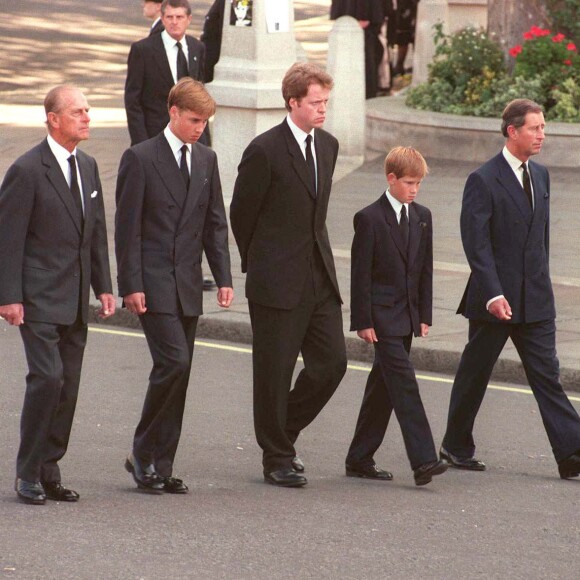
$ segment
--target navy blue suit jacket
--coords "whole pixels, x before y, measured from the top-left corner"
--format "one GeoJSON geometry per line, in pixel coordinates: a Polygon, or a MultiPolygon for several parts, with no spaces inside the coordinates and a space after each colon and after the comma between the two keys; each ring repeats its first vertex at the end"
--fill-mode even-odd
{"type": "Polygon", "coordinates": [[[354,218],[355,233],[351,253],[351,330],[361,330],[373,327],[378,337],[391,336],[406,336],[412,332],[420,337],[420,323],[432,325],[432,282],[433,268],[431,212],[425,207],[414,202],[409,205],[409,239],[408,250],[404,247],[395,212],[384,193],[377,201],[358,212],[354,218]]]}
{"type": "Polygon", "coordinates": [[[550,192],[549,175],[546,168],[530,160],[528,164],[534,192],[534,212],[530,207],[525,192],[505,158],[501,152],[468,177],[464,190],[461,217],[461,235],[465,253],[471,269],[471,275],[458,311],[469,319],[500,322],[485,309],[487,301],[499,295],[504,295],[512,309],[511,323],[527,323],[553,319],[555,315],[555,305],[548,264],[549,248],[549,210],[550,192]]]}

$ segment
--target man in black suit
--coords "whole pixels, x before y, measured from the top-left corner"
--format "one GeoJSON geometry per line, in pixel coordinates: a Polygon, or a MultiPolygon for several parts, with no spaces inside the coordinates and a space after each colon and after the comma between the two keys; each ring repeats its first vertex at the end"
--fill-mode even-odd
{"type": "Polygon", "coordinates": [[[241,255],[242,271],[247,272],[246,289],[253,331],[254,417],[257,440],[262,449],[265,481],[274,485],[296,487],[305,485],[304,466],[296,455],[294,445],[300,433],[319,413],[335,391],[346,370],[346,359],[341,310],[341,301],[328,234],[325,223],[333,173],[338,153],[338,140],[321,128],[325,120],[327,103],[333,84],[332,78],[315,64],[297,63],[287,71],[282,84],[282,92],[289,114],[283,122],[255,138],[246,149],[240,163],[231,206],[231,225],[241,255]],[[304,366],[290,392],[292,376],[300,351],[304,360],[304,366]]]}
{"type": "Polygon", "coordinates": [[[447,463],[438,459],[431,431],[421,399],[414,369],[409,357],[413,334],[419,337],[427,336],[432,320],[432,280],[433,268],[431,211],[415,202],[421,182],[429,169],[421,153],[410,147],[394,147],[385,158],[385,173],[388,184],[386,192],[374,203],[358,212],[354,219],[355,232],[351,257],[351,330],[356,330],[359,337],[375,347],[375,359],[367,384],[354,436],[346,458],[346,476],[388,481],[393,479],[392,473],[377,468],[373,457],[382,442],[393,410],[399,422],[416,485],[425,485],[448,468],[447,463]]]}
{"type": "Polygon", "coordinates": [[[0,314],[9,324],[19,326],[29,368],[21,420],[21,440],[17,458],[16,490],[21,502],[44,505],[46,498],[58,501],[78,501],[78,493],[63,486],[58,463],[66,453],[77,400],[83,355],[86,342],[90,286],[102,304],[101,316],[108,317],[114,313],[115,306],[110,275],[103,196],[97,165],[94,159],[76,148],[78,143],[89,138],[89,105],[80,90],[69,86],[60,86],[50,90],[44,101],[48,137],[16,161],[9,169],[0,188],[0,314]]]}
{"type": "Polygon", "coordinates": [[[548,169],[529,159],[542,149],[545,125],[542,107],[528,99],[517,99],[508,104],[502,115],[502,132],[507,142],[502,151],[470,175],[465,185],[461,215],[461,235],[471,274],[458,311],[469,319],[469,339],[462,356],[452,389],[447,428],[440,453],[453,467],[482,471],[487,467],[474,457],[473,426],[494,366],[508,338],[512,340],[520,356],[530,386],[538,403],[543,422],[562,478],[566,479],[580,475],[580,418],[565,394],[559,381],[559,367],[555,343],[555,302],[549,274],[550,187],[548,169]]]}
{"type": "Polygon", "coordinates": [[[161,19],[161,5],[164,0],[142,0],[143,8],[143,15],[150,20],[154,21],[150,28],[149,35],[161,33],[164,29],[163,23],[161,19]]]}
{"type": "Polygon", "coordinates": [[[200,39],[205,44],[206,52],[204,82],[207,83],[212,82],[214,77],[214,69],[220,57],[223,29],[225,6],[225,0],[215,0],[205,17],[203,31],[200,39]]]}
{"type": "Polygon", "coordinates": [[[364,31],[364,44],[366,99],[377,97],[379,78],[378,70],[384,54],[384,48],[379,36],[386,17],[386,5],[385,0],[332,0],[330,12],[330,18],[334,20],[343,16],[351,16],[358,20],[361,27],[364,31]]]}
{"type": "MultiPolygon", "coordinates": [[[[133,44],[129,53],[125,91],[125,105],[132,146],[157,135],[163,131],[169,122],[167,107],[168,94],[173,85],[184,76],[189,76],[194,79],[202,80],[204,76],[205,49],[203,43],[191,36],[185,34],[191,20],[191,8],[187,0],[164,0],[161,6],[161,20],[165,29],[159,34],[154,34],[133,44]]],[[[205,137],[201,142],[207,143],[205,137]]]]}
{"type": "Polygon", "coordinates": [[[116,245],[119,291],[128,310],[139,315],[154,363],[141,418],[135,433],[132,452],[125,463],[139,487],[156,492],[185,493],[189,490],[183,481],[172,476],[174,459],[179,441],[198,318],[202,313],[202,286],[201,259],[204,251],[219,287],[217,297],[219,306],[227,308],[232,302],[233,294],[228,245],[228,231],[216,155],[213,151],[197,142],[210,118],[215,112],[215,103],[199,81],[185,77],[171,89],[168,100],[170,123],[161,134],[127,150],[121,159],[117,182],[116,245]]]}

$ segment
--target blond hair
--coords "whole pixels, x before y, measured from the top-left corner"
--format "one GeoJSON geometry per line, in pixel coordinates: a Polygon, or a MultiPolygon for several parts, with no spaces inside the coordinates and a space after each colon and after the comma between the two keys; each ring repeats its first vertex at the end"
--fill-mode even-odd
{"type": "Polygon", "coordinates": [[[417,177],[423,178],[428,174],[429,170],[428,166],[424,158],[419,151],[412,147],[408,146],[398,146],[391,149],[385,158],[384,167],[386,177],[392,172],[398,179],[404,176],[417,177]]]}

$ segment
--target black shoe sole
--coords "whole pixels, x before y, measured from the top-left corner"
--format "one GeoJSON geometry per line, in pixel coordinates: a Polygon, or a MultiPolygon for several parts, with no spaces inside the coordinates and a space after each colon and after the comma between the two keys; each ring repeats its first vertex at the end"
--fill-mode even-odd
{"type": "Polygon", "coordinates": [[[36,499],[23,496],[17,493],[18,498],[20,502],[25,504],[32,505],[45,505],[46,502],[45,499],[36,499]]]}
{"type": "Polygon", "coordinates": [[[451,468],[464,470],[469,471],[477,471],[479,472],[486,471],[486,465],[480,466],[466,466],[455,463],[446,455],[440,453],[439,455],[440,459],[446,461],[451,468]]]}
{"type": "Polygon", "coordinates": [[[353,471],[347,470],[346,471],[346,476],[349,477],[359,478],[377,481],[392,481],[393,479],[392,477],[388,478],[370,476],[365,474],[353,471]]]}
{"type": "Polygon", "coordinates": [[[426,485],[431,482],[433,477],[445,473],[450,465],[442,464],[435,469],[415,480],[415,486],[421,486],[426,485]]]}
{"type": "Polygon", "coordinates": [[[301,482],[276,482],[270,479],[266,478],[263,478],[265,482],[276,487],[293,488],[297,488],[305,486],[307,483],[307,481],[301,482]]]}
{"type": "Polygon", "coordinates": [[[139,489],[147,492],[152,494],[161,495],[164,493],[164,488],[153,488],[146,485],[138,480],[135,475],[134,468],[130,461],[126,458],[125,464],[125,468],[132,476],[134,481],[139,489]]]}

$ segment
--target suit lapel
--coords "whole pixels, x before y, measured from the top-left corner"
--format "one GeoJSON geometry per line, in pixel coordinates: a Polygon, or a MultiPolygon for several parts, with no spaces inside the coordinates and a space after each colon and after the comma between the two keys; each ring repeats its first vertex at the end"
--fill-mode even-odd
{"type": "MultiPolygon", "coordinates": [[[[95,185],[92,180],[86,158],[82,154],[77,148],[77,159],[81,178],[84,214],[84,220],[85,226],[92,217],[92,213],[91,195],[95,188],[95,185]]],[[[85,227],[83,233],[87,231],[87,228],[85,227]]]]}
{"type": "MultiPolygon", "coordinates": [[[[309,170],[301,150],[286,120],[282,124],[282,128],[286,140],[288,151],[292,159],[292,166],[300,178],[311,197],[314,199],[316,198],[316,192],[312,190],[309,170]]],[[[318,172],[318,185],[320,189],[320,169],[318,172]]]]}
{"type": "Polygon", "coordinates": [[[41,156],[43,164],[47,167],[46,175],[48,179],[61,199],[67,210],[79,234],[82,235],[82,224],[79,218],[75,204],[72,197],[71,192],[64,175],[46,140],[43,143],[41,156]]]}
{"type": "Polygon", "coordinates": [[[208,182],[207,171],[207,160],[200,155],[200,146],[193,144],[191,154],[191,178],[190,185],[185,202],[179,223],[178,228],[179,230],[194,210],[204,188],[208,182]]]}
{"type": "Polygon", "coordinates": [[[160,176],[171,196],[182,210],[186,200],[187,192],[185,184],[180,172],[174,155],[165,137],[162,132],[157,138],[156,144],[157,150],[157,157],[154,163],[160,176]]]}
{"type": "Polygon", "coordinates": [[[171,71],[167,55],[161,34],[156,34],[151,37],[154,46],[153,57],[162,74],[163,79],[165,84],[168,84],[171,88],[175,83],[171,71]]]}
{"type": "Polygon", "coordinates": [[[532,220],[532,225],[536,225],[538,223],[544,223],[544,219],[546,208],[546,203],[549,198],[549,194],[547,190],[547,185],[540,178],[539,170],[536,165],[530,161],[528,165],[531,180],[534,199],[534,210],[532,220]]]}
{"type": "Polygon", "coordinates": [[[189,76],[196,79],[198,75],[199,65],[197,52],[195,44],[193,39],[185,35],[186,42],[188,47],[188,64],[189,76]]]}
{"type": "Polygon", "coordinates": [[[380,199],[382,204],[390,235],[395,245],[399,251],[405,262],[407,262],[408,256],[407,251],[400,232],[399,226],[395,212],[387,197],[383,194],[380,199]]]}
{"type": "Polygon", "coordinates": [[[533,215],[527,198],[524,190],[514,172],[501,152],[497,158],[498,162],[498,173],[497,180],[511,198],[518,209],[528,224],[530,225],[533,215]]]}
{"type": "Polygon", "coordinates": [[[409,205],[409,238],[408,259],[410,264],[413,263],[417,255],[424,226],[420,220],[414,202],[409,205]]]}

